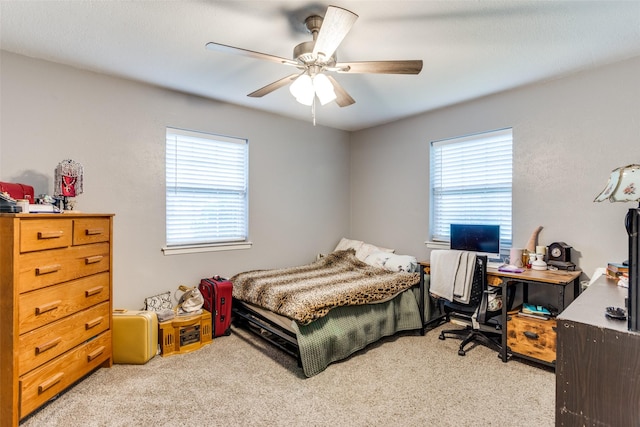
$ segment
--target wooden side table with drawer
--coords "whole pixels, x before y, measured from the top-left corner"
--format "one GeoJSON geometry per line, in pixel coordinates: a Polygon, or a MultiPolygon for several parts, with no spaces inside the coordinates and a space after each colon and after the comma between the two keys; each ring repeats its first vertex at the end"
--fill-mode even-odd
{"type": "Polygon", "coordinates": [[[0,214],[0,425],[17,426],[19,421],[62,391],[98,367],[109,367],[112,363],[111,323],[112,301],[112,243],[113,214],[64,213],[60,214],[0,214]]]}
{"type": "Polygon", "coordinates": [[[510,313],[507,322],[507,345],[510,352],[526,356],[532,359],[545,362],[549,364],[554,364],[556,359],[556,319],[538,319],[521,317],[516,313],[510,313]]]}

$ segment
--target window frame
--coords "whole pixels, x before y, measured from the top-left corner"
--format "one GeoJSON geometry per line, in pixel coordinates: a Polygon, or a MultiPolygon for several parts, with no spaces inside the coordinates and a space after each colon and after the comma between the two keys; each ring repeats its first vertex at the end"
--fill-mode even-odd
{"type": "MultiPolygon", "coordinates": [[[[458,193],[462,196],[468,196],[472,194],[504,193],[508,187],[508,200],[501,198],[501,203],[508,204],[508,208],[503,213],[508,213],[508,220],[500,219],[478,221],[466,215],[459,209],[451,211],[460,215],[460,219],[456,219],[455,223],[474,224],[496,224],[501,225],[500,236],[500,256],[507,256],[513,244],[513,135],[512,128],[501,129],[434,141],[430,141],[429,161],[430,166],[429,179],[429,240],[424,244],[433,249],[448,249],[450,245],[450,237],[447,230],[447,225],[454,221],[443,222],[438,226],[437,211],[442,208],[438,204],[438,195],[458,193]],[[439,156],[438,150],[442,150],[445,145],[455,149],[476,144],[487,144],[483,154],[488,157],[498,154],[489,149],[491,144],[508,139],[508,151],[503,146],[498,158],[505,161],[502,168],[508,168],[508,183],[504,181],[506,179],[506,169],[498,175],[503,181],[493,184],[486,182],[482,185],[472,188],[468,186],[450,190],[436,189],[439,180],[434,176],[439,170],[434,162],[439,161],[434,157],[439,156]]],[[[478,171],[487,169],[478,167],[478,171]]],[[[484,158],[485,163],[490,160],[484,158]]],[[[496,214],[501,211],[495,210],[496,214]]],[[[506,141],[501,143],[507,145],[506,141]]]]}
{"type": "MultiPolygon", "coordinates": [[[[165,245],[161,248],[165,255],[246,249],[252,246],[249,235],[249,144],[247,139],[172,127],[166,127],[165,154],[165,245]],[[170,201],[171,195],[175,196],[181,193],[177,198],[183,206],[185,195],[194,196],[194,211],[207,209],[204,214],[194,219],[210,217],[207,221],[203,221],[203,232],[211,236],[211,241],[196,241],[192,237],[200,232],[195,225],[196,231],[190,230],[191,240],[187,237],[184,241],[173,241],[170,237],[170,228],[171,204],[176,204],[177,200],[170,201]],[[236,178],[235,182],[225,181],[219,184],[213,183],[215,175],[202,174],[186,180],[184,176],[184,167],[192,171],[199,165],[211,171],[217,157],[232,155],[233,162],[224,163],[231,168],[236,178]],[[194,145],[189,146],[190,149],[206,147],[207,142],[212,142],[211,155],[202,157],[203,162],[199,162],[196,155],[182,157],[182,178],[180,174],[179,155],[170,153],[170,143],[180,144],[181,137],[184,145],[189,139],[194,145]],[[221,233],[240,231],[238,235],[227,238],[213,231],[221,223],[211,222],[210,218],[220,213],[232,216],[233,208],[240,208],[242,213],[238,215],[242,226],[235,225],[230,227],[222,226],[221,233]],[[227,210],[208,209],[207,198],[229,196],[233,206],[227,210]],[[180,176],[182,179],[182,192],[178,191],[181,185],[177,183],[180,176]],[[243,147],[240,151],[235,144],[239,144],[243,147]],[[169,194],[174,188],[178,193],[169,194]],[[172,160],[176,162],[174,167],[170,164],[172,160]],[[227,153],[230,148],[231,154],[227,153]]],[[[193,220],[188,210],[181,219],[193,220]]],[[[180,220],[179,216],[173,219],[180,220]]]]}

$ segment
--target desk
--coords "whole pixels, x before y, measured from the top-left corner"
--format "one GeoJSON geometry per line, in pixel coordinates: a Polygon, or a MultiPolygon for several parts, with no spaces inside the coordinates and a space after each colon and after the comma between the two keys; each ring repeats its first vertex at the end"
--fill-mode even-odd
{"type": "MultiPolygon", "coordinates": [[[[514,273],[502,272],[492,268],[487,268],[487,280],[489,285],[500,287],[504,300],[501,316],[502,333],[500,359],[506,363],[511,356],[515,356],[535,361],[550,366],[555,366],[554,358],[549,361],[542,360],[526,352],[513,351],[509,348],[508,341],[509,337],[508,324],[510,319],[506,302],[507,290],[509,286],[522,286],[522,300],[527,303],[529,294],[529,286],[551,286],[555,292],[555,300],[547,303],[558,309],[559,314],[580,294],[580,288],[579,279],[582,271],[550,270],[539,270],[527,269],[522,273],[514,273]]],[[[430,274],[430,262],[419,262],[422,274],[430,274]]],[[[553,322],[552,328],[555,329],[555,318],[545,322],[553,322]]],[[[555,355],[555,339],[553,339],[553,352],[555,355]]],[[[514,330],[510,336],[513,338],[514,330]]]]}

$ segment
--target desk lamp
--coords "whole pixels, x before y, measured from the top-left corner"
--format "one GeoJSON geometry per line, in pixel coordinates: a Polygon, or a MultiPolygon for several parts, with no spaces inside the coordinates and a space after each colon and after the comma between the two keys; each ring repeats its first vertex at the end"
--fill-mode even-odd
{"type": "Polygon", "coordinates": [[[55,170],[54,195],[55,197],[63,202],[64,210],[73,210],[73,203],[68,199],[75,197],[83,192],[83,166],[79,163],[69,159],[59,162],[55,170]]]}
{"type": "Polygon", "coordinates": [[[639,206],[635,208],[630,208],[625,219],[625,225],[629,238],[629,257],[627,261],[629,268],[628,307],[627,306],[628,329],[632,331],[640,331],[640,289],[639,264],[640,252],[639,248],[640,236],[640,165],[632,164],[612,170],[606,188],[595,198],[594,202],[600,202],[608,199],[611,202],[638,202],[639,206]]]}

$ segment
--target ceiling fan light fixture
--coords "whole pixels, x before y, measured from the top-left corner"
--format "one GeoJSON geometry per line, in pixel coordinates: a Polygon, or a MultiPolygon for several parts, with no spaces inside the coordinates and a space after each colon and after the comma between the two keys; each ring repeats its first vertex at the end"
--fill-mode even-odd
{"type": "Polygon", "coordinates": [[[320,101],[321,105],[325,105],[330,102],[334,101],[337,97],[335,93],[333,85],[325,74],[320,73],[315,75],[313,79],[313,86],[315,90],[315,93],[318,97],[320,101]]]}
{"type": "Polygon", "coordinates": [[[296,78],[290,86],[290,92],[295,98],[298,102],[304,105],[311,106],[313,102],[315,95],[315,91],[312,79],[308,74],[303,74],[296,78]]]}
{"type": "Polygon", "coordinates": [[[323,106],[334,100],[339,107],[348,107],[356,102],[330,73],[371,74],[419,74],[423,66],[423,60],[395,60],[381,61],[337,62],[336,51],[359,16],[349,10],[329,5],[323,17],[318,15],[309,16],[305,21],[305,25],[313,40],[300,43],[294,47],[292,59],[263,53],[213,42],[206,43],[207,49],[218,52],[238,54],[250,58],[265,60],[297,68],[297,72],[275,81],[247,95],[253,98],[259,98],[289,84],[291,93],[300,104],[311,106],[315,118],[315,99],[316,95],[323,106]]]}

